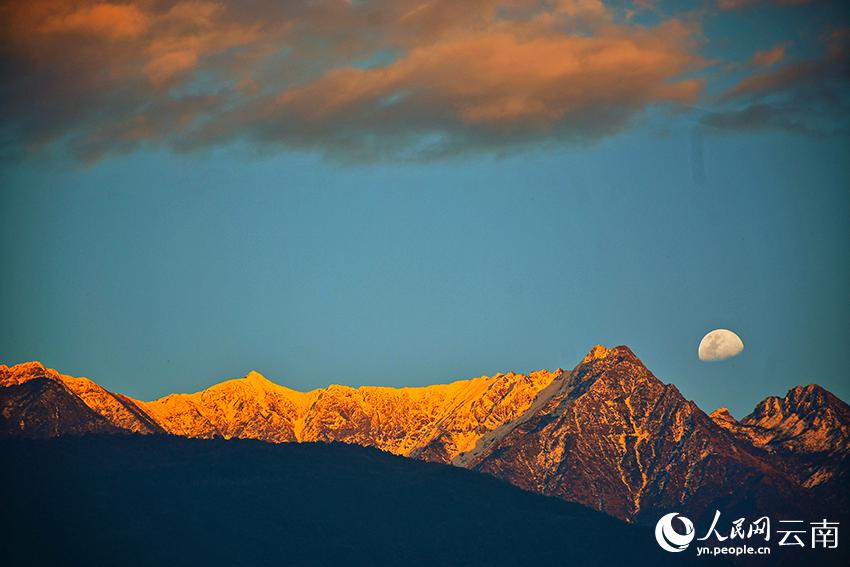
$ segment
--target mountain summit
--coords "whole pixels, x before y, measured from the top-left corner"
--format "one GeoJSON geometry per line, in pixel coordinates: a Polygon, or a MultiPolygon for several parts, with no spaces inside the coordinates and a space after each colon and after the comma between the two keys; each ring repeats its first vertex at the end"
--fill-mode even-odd
{"type": "Polygon", "coordinates": [[[814,384],[792,388],[783,398],[771,396],[757,404],[752,413],[738,421],[714,412],[712,416],[716,423],[755,449],[755,452],[778,466],[799,484],[821,495],[824,500],[841,501],[845,506],[848,502],[846,487],[850,479],[850,407],[825,389],[814,384]],[[834,487],[844,487],[837,492],[834,487]]]}
{"type": "Polygon", "coordinates": [[[0,436],[52,437],[57,435],[113,432],[149,434],[162,433],[195,438],[247,438],[275,442],[340,442],[373,447],[398,455],[459,466],[496,476],[527,490],[574,501],[629,521],[654,521],[662,511],[687,510],[693,519],[717,509],[766,512],[781,506],[786,513],[824,500],[843,507],[845,490],[838,488],[848,477],[850,466],[850,407],[816,384],[793,389],[784,398],[768,397],[739,422],[724,408],[707,415],[672,386],[656,378],[629,348],[596,345],[571,372],[541,370],[526,374],[506,373],[417,388],[331,386],[303,393],[275,384],[256,371],[193,394],[174,394],[147,403],[107,391],[88,379],[65,376],[34,362],[0,369],[0,436]]]}
{"type": "Polygon", "coordinates": [[[797,493],[798,488],[768,461],[754,454],[746,445],[728,435],[700,409],[681,395],[677,388],[656,378],[629,348],[621,346],[608,350],[595,347],[566,378],[561,388],[539,402],[534,410],[467,462],[468,466],[505,479],[525,489],[582,503],[625,519],[656,518],[659,511],[678,509],[686,503],[691,509],[710,510],[722,497],[726,507],[766,508],[797,493]]]}
{"type": "Polygon", "coordinates": [[[20,434],[32,437],[51,437],[64,434],[127,432],[146,434],[165,432],[147,412],[140,407],[142,403],[128,397],[110,392],[89,379],[66,376],[35,361],[10,367],[0,364],[0,435],[20,434]]]}

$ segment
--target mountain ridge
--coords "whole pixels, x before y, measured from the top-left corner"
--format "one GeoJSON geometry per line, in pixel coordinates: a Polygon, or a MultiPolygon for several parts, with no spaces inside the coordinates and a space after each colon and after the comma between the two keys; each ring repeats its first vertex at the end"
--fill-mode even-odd
{"type": "Polygon", "coordinates": [[[0,367],[0,436],[48,437],[65,434],[106,433],[166,434],[202,438],[243,438],[277,442],[340,442],[377,448],[397,455],[459,466],[496,476],[524,489],[576,502],[629,521],[647,521],[659,511],[688,505],[697,515],[719,506],[767,509],[784,502],[793,507],[806,502],[828,500],[843,506],[847,502],[846,491],[834,489],[850,470],[850,407],[816,384],[794,388],[783,398],[770,396],[758,404],[752,414],[738,421],[724,408],[708,415],[674,386],[657,379],[629,347],[595,345],[573,370],[511,372],[422,387],[345,386],[336,384],[306,392],[289,389],[252,370],[245,377],[224,381],[193,394],[171,394],[147,403],[107,391],[88,379],[65,376],[36,362],[0,367]],[[77,418],[65,431],[50,411],[61,403],[77,418]],[[36,379],[41,386],[24,396],[14,390],[36,379]]]}
{"type": "Polygon", "coordinates": [[[274,442],[310,441],[346,441],[371,446],[406,456],[414,451],[425,460],[448,462],[461,451],[470,448],[482,433],[518,416],[529,406],[538,392],[563,372],[560,368],[553,372],[544,369],[523,374],[510,372],[420,387],[348,386],[336,384],[306,392],[297,391],[272,382],[258,372],[252,370],[245,377],[227,380],[191,394],[175,393],[147,402],[108,392],[88,379],[65,376],[37,362],[29,362],[10,367],[0,364],[0,385],[22,382],[41,376],[68,386],[85,382],[94,385],[84,401],[95,411],[113,419],[117,427],[141,433],[162,433],[201,438],[224,437],[256,438],[274,442]],[[113,416],[112,406],[125,400],[140,412],[137,422],[121,424],[113,416]],[[345,422],[355,419],[376,426],[375,438],[365,438],[350,430],[345,422]],[[157,432],[143,426],[149,421],[157,425],[157,432]],[[403,430],[409,434],[410,439],[401,439],[403,430]]]}

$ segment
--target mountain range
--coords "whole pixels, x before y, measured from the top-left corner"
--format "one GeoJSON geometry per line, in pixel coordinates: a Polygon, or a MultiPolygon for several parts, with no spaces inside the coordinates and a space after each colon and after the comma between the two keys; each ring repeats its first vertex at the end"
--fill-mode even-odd
{"type": "Polygon", "coordinates": [[[403,457],[454,465],[498,477],[525,490],[578,503],[630,522],[652,523],[669,510],[686,510],[694,518],[703,518],[720,508],[731,514],[779,511],[786,514],[848,509],[847,483],[850,466],[850,406],[816,384],[792,389],[784,398],[770,397],[759,403],[750,415],[738,421],[722,408],[708,415],[673,386],[658,380],[629,348],[595,346],[574,369],[501,374],[418,388],[332,386],[303,393],[274,383],[255,372],[193,394],[173,394],[148,403],[108,391],[89,379],[65,376],[36,362],[0,367],[0,436],[45,438],[67,435],[126,433],[204,438],[244,438],[275,442],[338,442],[373,447],[403,457]]]}

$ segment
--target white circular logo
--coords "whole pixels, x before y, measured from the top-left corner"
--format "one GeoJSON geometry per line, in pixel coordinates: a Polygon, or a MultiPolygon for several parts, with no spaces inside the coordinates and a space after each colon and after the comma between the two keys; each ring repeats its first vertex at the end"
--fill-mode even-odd
{"type": "Polygon", "coordinates": [[[655,529],[655,535],[657,542],[661,548],[669,552],[680,552],[686,549],[695,536],[694,526],[688,518],[681,516],[676,512],[672,512],[663,516],[657,523],[655,529]],[[678,518],[684,528],[684,533],[677,532],[673,525],[673,520],[678,518]]]}

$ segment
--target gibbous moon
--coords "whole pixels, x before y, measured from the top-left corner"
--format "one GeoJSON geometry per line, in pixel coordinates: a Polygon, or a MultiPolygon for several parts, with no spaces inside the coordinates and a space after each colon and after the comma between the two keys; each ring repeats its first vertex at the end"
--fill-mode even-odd
{"type": "Polygon", "coordinates": [[[741,353],[744,348],[744,344],[737,334],[727,329],[717,329],[710,332],[703,337],[699,345],[698,354],[700,360],[705,361],[718,361],[727,359],[735,356],[741,353]]]}

